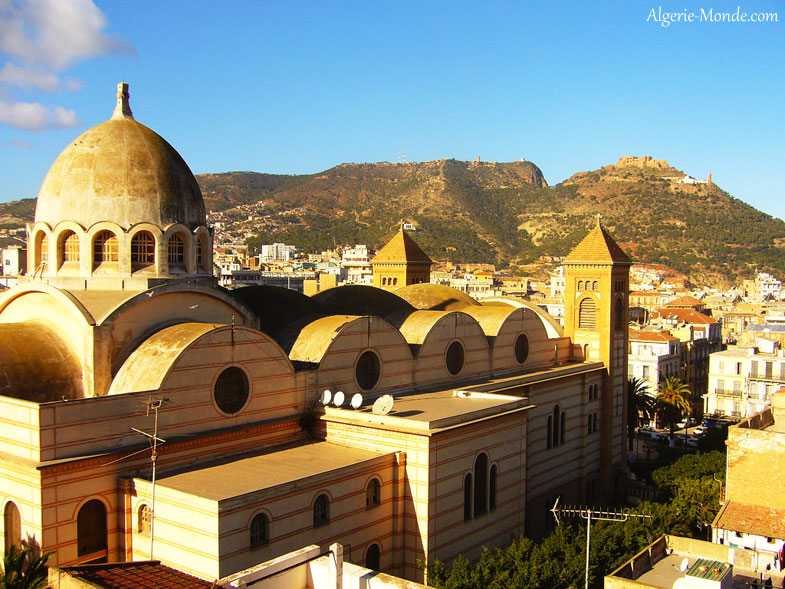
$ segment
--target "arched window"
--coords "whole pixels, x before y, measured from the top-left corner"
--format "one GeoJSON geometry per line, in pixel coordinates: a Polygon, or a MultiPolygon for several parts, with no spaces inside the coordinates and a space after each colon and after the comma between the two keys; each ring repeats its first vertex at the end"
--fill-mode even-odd
{"type": "Polygon", "coordinates": [[[197,265],[202,271],[206,271],[208,266],[208,262],[209,256],[208,257],[209,250],[207,238],[204,234],[197,236],[197,243],[196,241],[197,248],[196,252],[197,260],[197,265]]]}
{"type": "Polygon", "coordinates": [[[582,290],[584,289],[583,282],[584,281],[578,281],[577,286],[577,290],[581,291],[582,290]]]}
{"type": "Polygon", "coordinates": [[[594,432],[598,432],[599,431],[598,424],[598,413],[596,412],[594,413],[593,414],[593,428],[594,432]]]}
{"type": "Polygon", "coordinates": [[[368,484],[366,488],[366,508],[370,508],[375,507],[380,505],[381,485],[379,479],[373,478],[368,484]]]}
{"type": "Polygon", "coordinates": [[[553,447],[552,437],[553,433],[553,418],[551,414],[547,417],[547,421],[546,444],[548,449],[553,447]]]}
{"type": "Polygon", "coordinates": [[[77,556],[81,556],[88,555],[107,550],[107,515],[105,506],[100,500],[94,499],[84,504],[77,515],[77,556]]]}
{"type": "Polygon", "coordinates": [[[464,482],[464,521],[469,521],[472,517],[472,499],[473,489],[472,474],[470,473],[466,475],[464,482]]]}
{"type": "Polygon", "coordinates": [[[596,305],[593,299],[589,298],[585,298],[580,302],[579,309],[579,329],[596,329],[596,305]]]}
{"type": "Polygon", "coordinates": [[[36,235],[36,256],[35,265],[36,270],[40,264],[46,264],[48,261],[48,237],[45,232],[39,231],[36,235]]]}
{"type": "Polygon", "coordinates": [[[60,238],[62,260],[64,263],[69,262],[79,262],[80,257],[79,242],[78,236],[72,231],[64,231],[60,238]]]}
{"type": "Polygon", "coordinates": [[[497,465],[491,465],[489,476],[489,511],[495,510],[496,506],[497,473],[497,465]]]}
{"type": "Polygon", "coordinates": [[[6,552],[12,546],[20,547],[22,538],[21,523],[21,516],[18,506],[13,502],[9,500],[4,509],[4,544],[6,552]]]}
{"type": "Polygon", "coordinates": [[[138,508],[137,519],[137,532],[142,535],[149,536],[151,529],[151,510],[147,504],[143,504],[138,508]]]}
{"type": "Polygon", "coordinates": [[[559,439],[559,444],[565,444],[566,428],[566,412],[562,410],[560,418],[559,439]]]}
{"type": "Polygon", "coordinates": [[[387,279],[386,277],[382,277],[381,282],[382,286],[386,286],[387,284],[387,279]]]}
{"type": "Polygon", "coordinates": [[[560,432],[561,416],[560,407],[558,404],[553,408],[552,417],[552,421],[553,425],[552,430],[552,443],[551,447],[558,447],[561,439],[560,432]]]}
{"type": "Polygon", "coordinates": [[[474,475],[474,517],[487,513],[487,491],[488,469],[488,456],[484,453],[480,453],[475,462],[474,475]]]}
{"type": "Polygon", "coordinates": [[[266,515],[262,513],[255,515],[251,522],[249,533],[249,544],[251,549],[260,547],[269,544],[269,521],[266,515]]]}
{"type": "Polygon", "coordinates": [[[249,397],[249,381],[244,371],[240,368],[236,366],[231,366],[224,370],[219,376],[214,386],[214,399],[216,404],[221,411],[227,414],[234,414],[240,411],[245,405],[249,397]]]}
{"type": "Polygon", "coordinates": [[[183,237],[180,233],[175,233],[170,236],[168,244],[168,263],[171,265],[183,265],[185,261],[185,249],[183,237]]]}
{"type": "Polygon", "coordinates": [[[330,505],[328,496],[325,494],[321,494],[317,498],[313,506],[313,527],[315,528],[329,524],[330,515],[329,510],[330,505]]]}
{"type": "Polygon", "coordinates": [[[96,234],[93,243],[93,265],[99,265],[105,262],[118,262],[118,241],[116,236],[110,231],[104,230],[96,234]]]}
{"type": "Polygon", "coordinates": [[[374,543],[369,546],[366,552],[365,561],[365,568],[370,569],[374,571],[378,571],[380,567],[380,549],[379,545],[374,543]]]}
{"type": "Polygon", "coordinates": [[[623,303],[621,299],[617,298],[615,302],[614,315],[614,328],[618,330],[623,328],[623,303]]]}
{"type": "Polygon", "coordinates": [[[465,353],[463,345],[457,340],[450,343],[447,349],[445,357],[446,368],[451,375],[456,376],[462,371],[465,361],[465,353]]]}
{"type": "Polygon", "coordinates": [[[133,236],[131,243],[131,259],[132,269],[136,270],[151,266],[155,264],[155,252],[156,248],[155,239],[151,233],[147,231],[140,231],[133,236]]]}
{"type": "Polygon", "coordinates": [[[397,285],[398,283],[398,279],[399,278],[395,277],[393,279],[393,285],[397,285]]]}
{"type": "Polygon", "coordinates": [[[596,281],[595,280],[592,284],[592,289],[593,291],[597,291],[598,289],[598,282],[596,281]]]}

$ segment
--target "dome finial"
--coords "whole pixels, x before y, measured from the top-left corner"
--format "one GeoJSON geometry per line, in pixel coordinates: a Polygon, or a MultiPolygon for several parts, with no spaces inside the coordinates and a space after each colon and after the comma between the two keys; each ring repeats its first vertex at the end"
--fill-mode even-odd
{"type": "Polygon", "coordinates": [[[602,228],[601,220],[602,218],[602,214],[600,213],[599,212],[596,216],[597,228],[602,228]]]}
{"type": "Polygon", "coordinates": [[[124,82],[120,82],[117,86],[117,102],[111,119],[128,119],[132,120],[134,119],[132,111],[130,107],[129,100],[130,95],[128,89],[129,88],[128,84],[124,82]]]}

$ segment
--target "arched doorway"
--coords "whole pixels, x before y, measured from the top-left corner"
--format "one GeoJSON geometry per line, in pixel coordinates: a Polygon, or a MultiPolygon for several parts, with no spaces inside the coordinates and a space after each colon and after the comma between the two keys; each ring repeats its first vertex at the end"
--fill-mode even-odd
{"type": "Polygon", "coordinates": [[[77,515],[77,534],[78,556],[97,555],[95,560],[107,558],[107,513],[106,508],[100,500],[94,499],[84,504],[77,515]]]}

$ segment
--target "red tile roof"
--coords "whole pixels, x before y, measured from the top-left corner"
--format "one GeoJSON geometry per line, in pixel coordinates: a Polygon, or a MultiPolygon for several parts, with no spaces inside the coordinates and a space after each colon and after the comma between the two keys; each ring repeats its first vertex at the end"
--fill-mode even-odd
{"type": "Polygon", "coordinates": [[[720,511],[714,521],[713,527],[734,531],[753,534],[766,537],[785,538],[785,508],[777,508],[746,504],[733,501],[729,501],[720,511]]]}
{"type": "Polygon", "coordinates": [[[679,339],[667,333],[646,331],[630,330],[629,333],[629,339],[632,341],[665,342],[677,340],[679,339]]]}
{"type": "Polygon", "coordinates": [[[697,298],[688,295],[686,296],[682,296],[671,301],[665,304],[666,307],[681,307],[692,308],[696,306],[705,306],[705,304],[697,298]]]}
{"type": "Polygon", "coordinates": [[[601,262],[611,262],[631,264],[631,260],[627,255],[598,222],[596,227],[589,232],[586,236],[568,255],[564,261],[568,263],[601,262]]]}
{"type": "Polygon", "coordinates": [[[198,578],[161,564],[157,561],[141,561],[139,562],[114,563],[65,567],[60,569],[73,577],[80,578],[95,584],[100,587],[115,589],[200,589],[213,587],[213,583],[198,578]]]}
{"type": "Polygon", "coordinates": [[[699,312],[691,308],[687,309],[681,308],[671,308],[665,307],[663,308],[659,308],[653,316],[655,317],[658,315],[665,319],[671,319],[689,324],[713,324],[717,323],[717,320],[709,316],[699,312]]]}

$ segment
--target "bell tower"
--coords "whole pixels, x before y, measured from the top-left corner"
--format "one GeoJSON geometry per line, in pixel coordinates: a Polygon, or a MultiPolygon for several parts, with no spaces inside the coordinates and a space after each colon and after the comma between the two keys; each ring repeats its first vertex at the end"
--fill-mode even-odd
{"type": "Polygon", "coordinates": [[[432,261],[412,238],[403,230],[403,221],[399,230],[393,238],[382,248],[378,252],[371,262],[373,275],[372,279],[374,287],[388,289],[393,289],[414,284],[430,282],[430,269],[432,261]]]}
{"type": "Polygon", "coordinates": [[[613,494],[619,487],[626,455],[625,444],[629,298],[629,271],[632,261],[602,226],[598,215],[597,224],[565,259],[565,335],[571,339],[573,358],[585,361],[601,361],[605,366],[601,399],[601,479],[606,493],[613,494]]]}

